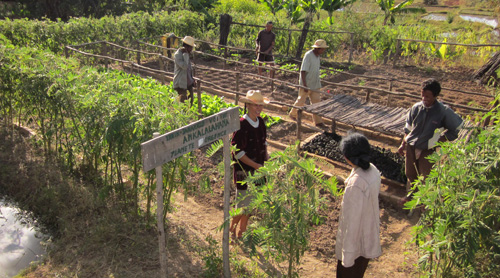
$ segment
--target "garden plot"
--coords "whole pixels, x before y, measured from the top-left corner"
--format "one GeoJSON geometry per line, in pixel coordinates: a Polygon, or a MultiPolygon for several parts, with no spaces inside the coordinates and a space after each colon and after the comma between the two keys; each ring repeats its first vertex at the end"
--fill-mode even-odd
{"type": "MultiPolygon", "coordinates": [[[[384,177],[402,183],[406,183],[406,177],[404,173],[404,158],[388,149],[378,147],[372,145],[370,155],[372,162],[379,170],[384,177]]],[[[324,132],[324,133],[318,135],[308,142],[303,145],[303,150],[343,163],[347,164],[339,148],[339,144],[342,137],[335,133],[324,132]]]]}

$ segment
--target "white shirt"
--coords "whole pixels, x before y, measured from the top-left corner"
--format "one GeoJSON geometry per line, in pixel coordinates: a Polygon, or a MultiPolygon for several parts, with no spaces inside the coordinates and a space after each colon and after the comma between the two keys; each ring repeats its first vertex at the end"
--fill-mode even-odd
{"type": "MultiPolygon", "coordinates": [[[[321,88],[320,75],[320,57],[314,54],[313,50],[309,50],[304,56],[301,67],[300,71],[307,71],[306,77],[307,87],[312,90],[316,90],[321,88]]],[[[299,75],[299,85],[304,85],[301,77],[299,75]]]]}
{"type": "Polygon", "coordinates": [[[345,182],[346,186],[342,202],[341,212],[335,247],[337,259],[342,261],[343,267],[350,267],[354,265],[354,261],[360,256],[370,259],[381,256],[380,233],[380,222],[379,201],[378,197],[381,184],[380,172],[372,163],[369,168],[366,171],[359,167],[352,170],[350,175],[345,182]]]}

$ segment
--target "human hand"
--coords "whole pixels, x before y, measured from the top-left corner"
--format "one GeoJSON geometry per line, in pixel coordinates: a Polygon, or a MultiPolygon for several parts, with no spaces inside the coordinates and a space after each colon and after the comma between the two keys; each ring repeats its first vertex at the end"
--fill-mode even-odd
{"type": "Polygon", "coordinates": [[[398,149],[398,153],[402,156],[405,156],[405,152],[406,146],[403,142],[398,149]]]}

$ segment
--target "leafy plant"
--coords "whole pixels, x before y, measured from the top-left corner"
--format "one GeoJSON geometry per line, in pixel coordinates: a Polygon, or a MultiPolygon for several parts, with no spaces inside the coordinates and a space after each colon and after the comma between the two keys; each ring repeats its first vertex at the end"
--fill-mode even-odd
{"type": "MultiPolygon", "coordinates": [[[[176,101],[176,94],[171,86],[164,86],[151,78],[145,79],[117,71],[85,67],[81,68],[77,61],[55,55],[51,52],[22,47],[16,48],[0,47],[0,84],[6,88],[10,102],[2,102],[0,113],[4,115],[13,115],[7,118],[12,122],[16,117],[17,124],[34,123],[40,134],[40,140],[46,155],[59,159],[67,169],[95,183],[101,198],[105,199],[112,196],[113,200],[120,201],[135,212],[139,213],[139,195],[142,191],[147,197],[147,219],[152,200],[151,195],[153,186],[152,175],[146,174],[148,182],[142,185],[141,143],[151,139],[154,132],[168,132],[186,124],[196,118],[186,105],[176,101]],[[170,111],[180,111],[174,114],[170,111]]],[[[170,162],[165,168],[165,178],[171,186],[167,188],[164,202],[168,211],[169,195],[181,186],[190,189],[185,178],[188,172],[196,171],[195,160],[187,155],[170,162]]]]}
{"type": "Polygon", "coordinates": [[[281,69],[292,71],[294,71],[298,72],[299,70],[299,68],[297,64],[291,63],[286,63],[288,64],[281,65],[280,68],[281,69]]]}
{"type": "Polygon", "coordinates": [[[422,13],[426,10],[422,8],[412,8],[406,7],[411,5],[414,0],[405,0],[400,3],[396,5],[394,0],[376,0],[376,1],[380,8],[385,14],[384,18],[383,25],[386,25],[388,21],[392,24],[395,24],[395,15],[402,13],[422,13]]]}
{"type": "MultiPolygon", "coordinates": [[[[202,111],[202,115],[205,117],[212,115],[219,112],[223,109],[226,108],[235,107],[235,105],[233,104],[227,103],[224,101],[224,97],[222,97],[215,95],[211,95],[204,93],[202,95],[201,93],[202,111]]],[[[192,105],[191,109],[194,113],[198,109],[196,105],[192,105]]],[[[194,102],[194,103],[198,103],[198,99],[195,95],[194,102]]]]}
{"type": "Polygon", "coordinates": [[[490,116],[494,124],[474,132],[469,141],[461,140],[449,143],[444,143],[438,151],[429,158],[436,163],[430,174],[425,181],[420,180],[415,184],[419,189],[414,198],[407,206],[413,208],[424,207],[425,210],[415,231],[415,239],[422,253],[419,263],[422,268],[429,277],[450,277],[454,276],[469,277],[496,277],[500,271],[498,260],[500,256],[500,237],[498,231],[500,215],[500,195],[498,189],[500,185],[500,161],[498,140],[500,140],[500,131],[499,124],[500,116],[497,104],[497,108],[484,115],[483,120],[490,116]]]}
{"type": "Polygon", "coordinates": [[[274,125],[282,122],[282,118],[278,116],[271,116],[267,114],[263,113],[261,115],[263,119],[265,122],[267,128],[269,128],[274,125]]]}
{"type": "Polygon", "coordinates": [[[203,277],[219,277],[222,275],[223,265],[223,261],[222,257],[220,253],[219,245],[218,241],[209,235],[206,238],[208,245],[204,252],[202,260],[204,261],[204,270],[201,275],[203,277]]]}
{"type": "Polygon", "coordinates": [[[288,277],[293,277],[296,272],[296,268],[308,245],[309,232],[313,225],[322,223],[318,211],[325,198],[319,193],[321,189],[335,196],[339,195],[335,178],[326,180],[323,173],[317,167],[314,160],[301,158],[296,151],[296,146],[292,146],[281,152],[273,152],[269,161],[257,171],[246,179],[252,199],[249,209],[254,209],[259,212],[259,219],[251,224],[250,228],[243,236],[245,244],[250,247],[252,256],[257,254],[257,247],[261,248],[267,258],[272,258],[279,262],[288,261],[288,277]],[[254,185],[265,180],[263,184],[257,187],[254,185]]]}
{"type": "Polygon", "coordinates": [[[328,20],[329,24],[333,24],[334,19],[333,16],[333,12],[349,5],[353,4],[357,0],[324,0],[321,9],[322,9],[328,12],[328,20]]]}

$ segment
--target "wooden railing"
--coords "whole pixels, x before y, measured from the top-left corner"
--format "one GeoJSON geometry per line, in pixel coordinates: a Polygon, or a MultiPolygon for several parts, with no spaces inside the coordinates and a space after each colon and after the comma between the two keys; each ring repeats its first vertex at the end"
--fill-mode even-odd
{"type": "MultiPolygon", "coordinates": [[[[65,55],[69,57],[69,51],[82,55],[88,58],[95,58],[97,61],[102,60],[104,65],[108,67],[110,62],[116,62],[121,64],[124,69],[127,65],[132,71],[145,71],[154,73],[158,75],[161,82],[166,83],[168,79],[173,81],[173,73],[166,70],[166,63],[174,63],[174,59],[156,52],[151,52],[122,46],[112,43],[104,41],[100,41],[73,46],[65,46],[65,55]],[[116,53],[116,50],[125,51],[132,53],[129,57],[135,56],[135,61],[112,57],[107,54],[112,53],[116,53]],[[149,57],[145,60],[150,59],[158,60],[158,69],[153,68],[141,65],[142,60],[142,56],[149,57]],[[95,54],[86,52],[79,49],[89,46],[101,45],[100,54],[95,54]],[[113,50],[108,47],[116,48],[113,50]]],[[[243,76],[262,79],[271,81],[271,87],[275,83],[280,83],[284,86],[296,89],[307,88],[300,85],[277,79],[250,73],[245,73],[223,69],[209,68],[198,65],[194,61],[193,66],[194,70],[207,70],[223,72],[229,75],[234,75],[236,80],[234,89],[227,89],[207,80],[203,80],[199,78],[194,78],[197,82],[198,108],[198,112],[201,118],[201,86],[203,85],[226,93],[234,96],[235,104],[238,105],[239,97],[246,95],[240,92],[240,84],[239,80],[243,76]]],[[[322,81],[322,83],[338,87],[362,90],[366,91],[365,101],[370,101],[370,96],[372,92],[379,92],[384,93],[390,96],[401,96],[420,100],[420,96],[378,88],[364,86],[322,81]]],[[[302,108],[276,101],[271,101],[271,104],[282,107],[295,108],[299,111],[297,136],[300,141],[300,135],[302,108]]],[[[224,61],[228,63],[235,63],[250,66],[258,67],[257,65],[245,63],[228,59],[212,54],[194,51],[193,55],[207,55],[224,61]]],[[[358,77],[379,79],[391,82],[400,82],[418,85],[418,83],[387,78],[366,76],[342,72],[338,73],[345,74],[354,75],[358,77]]],[[[458,104],[449,104],[450,106],[464,109],[472,111],[487,112],[490,110],[487,109],[458,104]]],[[[175,49],[138,41],[137,46],[142,45],[160,50],[175,51],[175,49]]],[[[451,89],[446,90],[455,91],[468,94],[478,94],[476,93],[451,89]]],[[[275,70],[280,70],[289,73],[298,74],[298,72],[275,68],[275,70]]],[[[315,90],[320,94],[331,96],[331,94],[320,90],[315,90]]],[[[325,70],[336,71],[330,69],[325,70]]]]}

